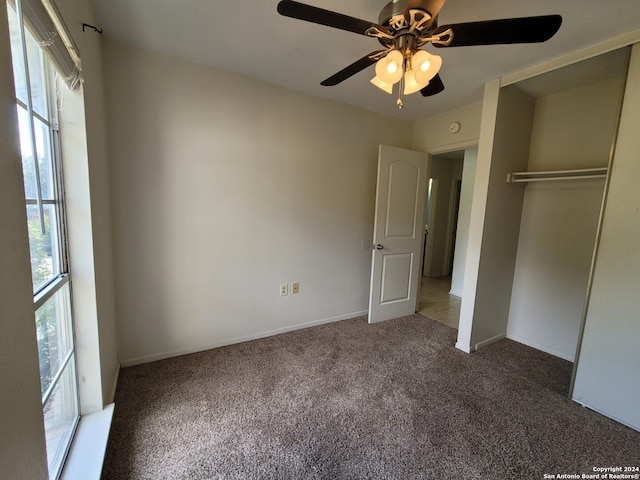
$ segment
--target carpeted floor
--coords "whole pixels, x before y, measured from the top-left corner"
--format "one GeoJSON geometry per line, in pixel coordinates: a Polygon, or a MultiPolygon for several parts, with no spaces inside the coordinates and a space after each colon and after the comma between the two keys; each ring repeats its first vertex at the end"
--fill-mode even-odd
{"type": "Polygon", "coordinates": [[[115,412],[102,478],[107,479],[414,479],[543,479],[545,474],[590,474],[596,466],[640,466],[640,434],[569,401],[566,397],[572,364],[506,339],[470,356],[454,349],[456,330],[416,315],[369,326],[363,317],[121,370],[115,412]]]}

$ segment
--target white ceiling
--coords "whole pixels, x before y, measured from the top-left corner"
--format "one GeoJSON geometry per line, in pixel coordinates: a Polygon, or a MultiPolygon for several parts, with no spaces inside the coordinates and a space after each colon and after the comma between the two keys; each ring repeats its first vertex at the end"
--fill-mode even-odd
{"type": "MultiPolygon", "coordinates": [[[[321,87],[320,82],[380,46],[375,39],[281,16],[276,11],[277,0],[94,0],[100,24],[107,36],[124,43],[237,73],[324,98],[347,103],[379,113],[414,120],[482,100],[483,85],[487,81],[632,31],[640,33],[640,0],[449,0],[439,15],[439,25],[489,19],[552,14],[563,15],[563,24],[556,36],[542,44],[463,47],[444,49],[426,48],[444,57],[441,75],[446,87],[443,93],[427,98],[417,94],[406,97],[403,111],[397,109],[394,97],[384,93],[369,83],[374,69],[368,69],[333,87],[321,87]]],[[[377,23],[379,12],[388,0],[303,0],[309,4],[377,23]]]]}

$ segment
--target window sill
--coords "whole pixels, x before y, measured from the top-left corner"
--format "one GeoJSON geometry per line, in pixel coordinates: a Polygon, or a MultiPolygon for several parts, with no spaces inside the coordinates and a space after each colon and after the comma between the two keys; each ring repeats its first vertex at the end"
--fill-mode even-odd
{"type": "Polygon", "coordinates": [[[82,416],[59,480],[100,480],[101,473],[115,404],[112,403],[99,412],[82,416]]]}

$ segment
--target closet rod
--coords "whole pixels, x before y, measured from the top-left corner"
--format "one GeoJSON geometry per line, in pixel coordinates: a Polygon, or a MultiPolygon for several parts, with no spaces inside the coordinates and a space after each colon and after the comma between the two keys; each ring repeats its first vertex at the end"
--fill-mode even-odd
{"type": "Polygon", "coordinates": [[[515,172],[507,174],[507,183],[522,183],[546,181],[574,180],[600,178],[606,178],[608,168],[591,168],[589,169],[581,169],[548,171],[526,172],[515,172]]]}

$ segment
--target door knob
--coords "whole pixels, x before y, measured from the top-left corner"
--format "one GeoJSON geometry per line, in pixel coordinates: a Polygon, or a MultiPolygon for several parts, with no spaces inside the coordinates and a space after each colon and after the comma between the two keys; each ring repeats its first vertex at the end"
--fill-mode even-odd
{"type": "Polygon", "coordinates": [[[383,245],[378,243],[378,244],[375,245],[375,249],[378,250],[383,250],[384,246],[383,248],[383,245]]]}

